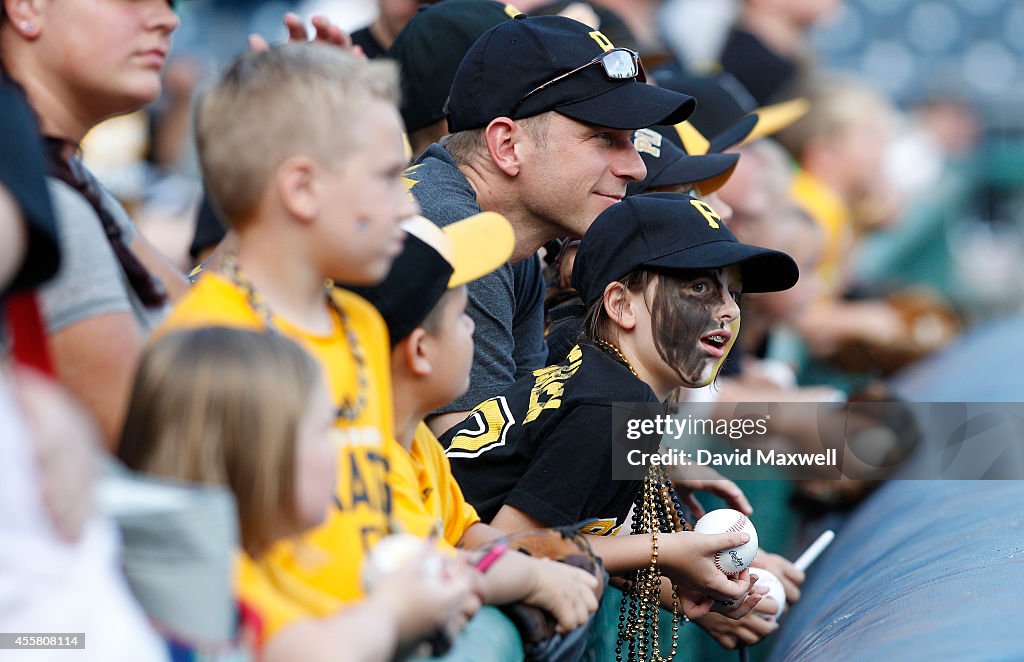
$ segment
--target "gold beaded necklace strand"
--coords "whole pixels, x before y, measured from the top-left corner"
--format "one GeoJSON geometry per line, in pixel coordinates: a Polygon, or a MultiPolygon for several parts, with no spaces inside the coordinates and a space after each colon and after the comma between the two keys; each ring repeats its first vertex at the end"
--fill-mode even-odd
{"type": "Polygon", "coordinates": [[[688,528],[682,515],[682,507],[667,475],[662,467],[651,466],[644,480],[642,488],[637,495],[634,511],[633,535],[652,535],[652,554],[649,566],[635,572],[623,594],[619,618],[619,631],[616,648],[616,662],[634,661],[668,662],[674,659],[678,649],[679,628],[686,619],[680,615],[677,585],[672,584],[672,641],[669,656],[662,656],[659,638],[659,618],[662,574],[657,566],[659,533],[670,533],[688,528]],[[626,646],[627,657],[622,657],[626,646]]]}
{"type": "Polygon", "coordinates": [[[640,378],[637,372],[633,367],[628,360],[616,346],[604,340],[597,340],[596,343],[602,349],[611,354],[627,367],[634,376],[640,378]]]}
{"type": "MultiPolygon", "coordinates": [[[[661,602],[661,572],[657,567],[659,533],[679,532],[689,529],[677,494],[664,468],[660,466],[651,466],[637,495],[634,507],[633,535],[652,535],[652,553],[650,563],[647,567],[636,571],[624,591],[620,609],[616,654],[616,662],[648,661],[648,651],[650,662],[668,662],[674,659],[678,650],[679,625],[686,620],[680,613],[677,585],[672,582],[672,631],[671,648],[668,657],[662,657],[659,638],[659,618],[661,602]],[[622,657],[625,645],[628,657],[622,657]]],[[[628,368],[634,376],[639,377],[637,372],[618,348],[609,342],[596,340],[598,346],[615,357],[628,368]]]]}
{"type": "MultiPolygon", "coordinates": [[[[336,408],[336,417],[351,422],[358,419],[366,405],[366,395],[369,385],[365,356],[357,337],[353,330],[346,312],[331,295],[331,285],[325,283],[325,295],[329,306],[337,315],[357,370],[357,394],[354,404],[348,397],[336,408]]],[[[248,305],[259,316],[267,333],[280,333],[273,321],[273,313],[263,300],[257,295],[251,282],[243,276],[237,264],[237,255],[235,251],[229,251],[224,254],[222,265],[222,271],[234,285],[244,292],[248,305]]]]}

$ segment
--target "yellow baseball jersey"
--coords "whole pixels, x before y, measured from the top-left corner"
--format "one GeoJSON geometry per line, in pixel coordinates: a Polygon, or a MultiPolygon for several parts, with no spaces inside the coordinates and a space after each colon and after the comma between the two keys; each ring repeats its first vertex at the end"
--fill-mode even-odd
{"type": "Polygon", "coordinates": [[[461,489],[452,474],[450,463],[437,439],[422,421],[416,431],[409,452],[396,442],[389,454],[391,461],[391,474],[390,483],[394,500],[394,512],[396,520],[405,532],[424,538],[434,532],[438,533],[448,545],[457,546],[468,529],[481,520],[474,508],[465,499],[461,489]]]}
{"type": "MultiPolygon", "coordinates": [[[[359,575],[364,552],[390,531],[392,497],[388,482],[390,467],[388,440],[394,439],[390,376],[390,346],[386,326],[376,309],[361,297],[337,288],[332,295],[336,304],[344,310],[365,357],[368,384],[365,405],[356,421],[338,419],[337,426],[346,439],[339,449],[338,481],[335,499],[324,523],[295,541],[288,540],[277,543],[259,563],[239,574],[239,594],[250,596],[250,606],[260,613],[267,626],[264,636],[269,639],[281,627],[300,615],[320,615],[322,604],[341,604],[363,596],[359,575]],[[267,598],[272,592],[259,587],[308,587],[310,591],[291,591],[302,595],[279,600],[267,598]]],[[[204,273],[167,319],[157,334],[178,328],[219,325],[258,329],[264,326],[259,315],[251,308],[243,291],[218,273],[204,273]]],[[[334,331],[325,335],[310,334],[277,317],[272,320],[278,332],[298,342],[321,363],[335,403],[356,402],[359,389],[356,364],[339,317],[334,315],[334,331]]]]}
{"type": "Polygon", "coordinates": [[[291,573],[284,572],[272,564],[254,559],[245,552],[239,552],[236,557],[235,576],[237,599],[248,611],[256,615],[256,643],[260,648],[275,634],[288,624],[304,618],[315,617],[327,617],[341,609],[343,603],[335,597],[308,585],[291,573]]]}

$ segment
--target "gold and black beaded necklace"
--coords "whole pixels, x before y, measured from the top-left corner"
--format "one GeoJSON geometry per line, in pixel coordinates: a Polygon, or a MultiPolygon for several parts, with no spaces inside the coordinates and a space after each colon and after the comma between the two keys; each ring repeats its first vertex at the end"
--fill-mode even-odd
{"type": "Polygon", "coordinates": [[[631,574],[624,589],[619,618],[619,629],[616,648],[616,660],[667,662],[674,659],[678,648],[678,637],[681,624],[687,620],[680,612],[677,586],[672,583],[672,631],[671,648],[668,656],[662,656],[659,638],[659,616],[661,604],[661,572],[657,566],[659,533],[672,533],[689,530],[680,499],[663,467],[651,466],[634,500],[634,516],[631,535],[652,535],[652,553],[650,565],[631,574]]]}
{"type": "Polygon", "coordinates": [[[617,362],[622,363],[635,377],[640,378],[637,372],[633,367],[628,360],[622,353],[618,347],[611,343],[603,340],[598,339],[594,341],[598,347],[615,358],[617,362]]]}
{"type": "MultiPolygon", "coordinates": [[[[678,649],[679,627],[688,619],[680,613],[677,585],[672,584],[672,633],[671,648],[667,657],[661,655],[659,636],[659,616],[661,604],[661,572],[657,567],[659,533],[673,533],[692,529],[686,519],[681,501],[666,471],[660,466],[651,466],[634,500],[634,516],[631,535],[652,535],[652,554],[649,566],[631,573],[624,588],[620,608],[616,649],[616,662],[635,661],[667,662],[674,659],[678,649]]],[[[638,378],[638,374],[616,345],[597,339],[597,346],[625,365],[638,378]]]]}
{"type": "MultiPolygon", "coordinates": [[[[336,409],[336,417],[350,422],[357,420],[365,407],[369,385],[365,355],[344,308],[340,306],[331,294],[332,285],[325,282],[325,295],[328,305],[336,314],[346,338],[357,372],[357,394],[354,404],[348,396],[336,409]]],[[[237,254],[233,251],[227,251],[223,258],[221,269],[228,279],[245,294],[248,305],[260,318],[267,333],[280,333],[273,321],[273,313],[263,300],[257,295],[251,281],[244,277],[237,264],[237,254]]]]}

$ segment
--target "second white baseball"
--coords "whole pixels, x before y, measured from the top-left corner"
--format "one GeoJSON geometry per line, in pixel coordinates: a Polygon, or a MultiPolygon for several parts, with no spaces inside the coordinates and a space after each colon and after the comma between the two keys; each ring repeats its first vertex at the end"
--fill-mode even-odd
{"type": "Polygon", "coordinates": [[[727,575],[733,575],[742,572],[754,560],[758,547],[758,540],[756,531],[753,525],[747,517],[738,511],[731,509],[719,509],[706,513],[694,526],[694,532],[705,534],[716,534],[741,531],[746,533],[751,537],[746,544],[717,552],[715,556],[716,565],[727,575]]]}
{"type": "Polygon", "coordinates": [[[765,620],[774,621],[783,613],[786,603],[785,589],[783,584],[779,578],[769,571],[762,568],[753,568],[752,573],[758,575],[758,580],[755,586],[768,587],[768,592],[763,598],[772,598],[778,603],[778,607],[775,613],[771,615],[755,612],[765,620]]]}
{"type": "MultiPolygon", "coordinates": [[[[382,580],[396,571],[405,564],[424,555],[430,549],[424,540],[410,534],[401,533],[389,535],[383,538],[372,548],[364,558],[361,573],[364,588],[369,592],[382,580]]],[[[424,569],[425,572],[440,573],[442,569],[439,558],[435,558],[428,556],[429,560],[424,569]]]]}

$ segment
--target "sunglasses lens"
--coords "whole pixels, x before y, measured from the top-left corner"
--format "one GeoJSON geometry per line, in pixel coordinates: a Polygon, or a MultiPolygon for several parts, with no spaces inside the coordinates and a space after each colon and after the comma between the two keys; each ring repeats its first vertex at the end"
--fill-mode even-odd
{"type": "Polygon", "coordinates": [[[638,74],[637,60],[632,52],[625,50],[614,50],[607,53],[602,59],[603,65],[609,78],[614,79],[624,79],[635,78],[638,74]]]}

